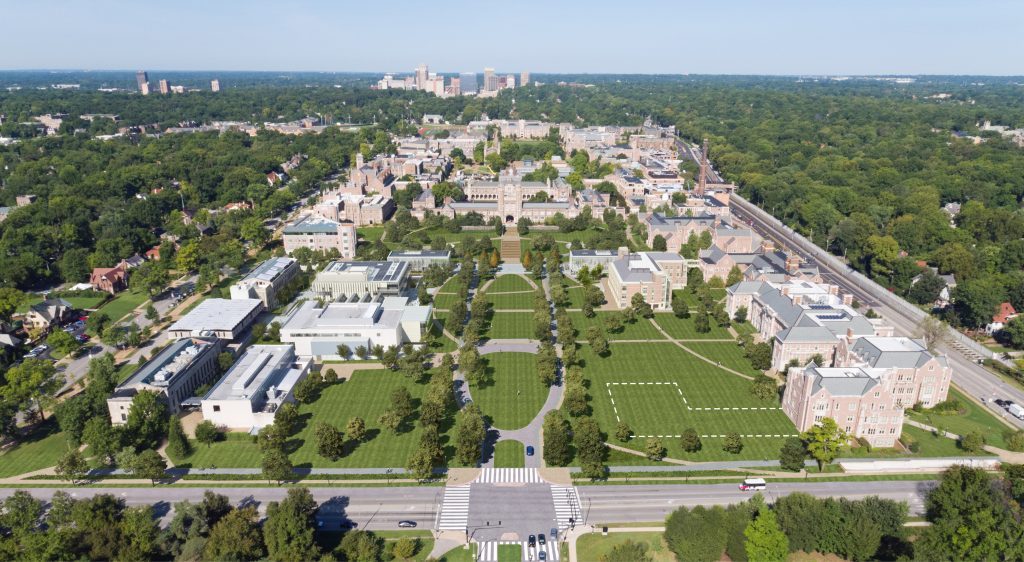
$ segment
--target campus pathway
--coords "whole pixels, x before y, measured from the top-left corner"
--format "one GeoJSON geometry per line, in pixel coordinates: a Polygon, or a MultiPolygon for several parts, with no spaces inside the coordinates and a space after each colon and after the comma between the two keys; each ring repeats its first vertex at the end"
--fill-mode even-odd
{"type": "MultiPolygon", "coordinates": [[[[649,320],[653,327],[667,339],[690,354],[706,362],[732,374],[748,380],[754,380],[754,377],[745,374],[722,365],[721,362],[714,361],[696,352],[683,344],[681,340],[674,339],[666,332],[651,318],[649,320]]],[[[647,340],[652,342],[656,342],[660,340],[647,340]]]]}

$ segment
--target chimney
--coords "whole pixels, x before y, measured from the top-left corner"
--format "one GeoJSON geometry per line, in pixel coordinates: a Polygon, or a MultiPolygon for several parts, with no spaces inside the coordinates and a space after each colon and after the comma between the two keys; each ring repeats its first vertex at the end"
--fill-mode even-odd
{"type": "Polygon", "coordinates": [[[785,265],[787,273],[791,275],[795,274],[798,270],[801,263],[800,258],[794,254],[791,254],[786,257],[785,265]]]}
{"type": "Polygon", "coordinates": [[[792,296],[792,303],[795,305],[800,305],[802,302],[802,295],[798,294],[792,296]]]}
{"type": "Polygon", "coordinates": [[[780,290],[781,294],[784,296],[788,296],[790,292],[790,286],[788,285],[783,285],[780,290]]]}
{"type": "Polygon", "coordinates": [[[843,294],[842,297],[842,302],[844,305],[851,306],[853,302],[853,295],[851,294],[843,294]]]}
{"type": "Polygon", "coordinates": [[[761,248],[762,252],[767,253],[774,251],[774,244],[771,240],[767,239],[762,239],[761,248]]]}

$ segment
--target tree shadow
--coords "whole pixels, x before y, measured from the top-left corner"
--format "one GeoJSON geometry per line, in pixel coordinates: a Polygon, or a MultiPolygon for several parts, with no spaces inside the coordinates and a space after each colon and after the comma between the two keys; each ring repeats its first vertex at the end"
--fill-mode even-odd
{"type": "Polygon", "coordinates": [[[293,434],[297,434],[302,432],[302,430],[306,428],[312,418],[312,413],[307,413],[301,414],[296,418],[293,434]]]}
{"type": "MultiPolygon", "coordinates": [[[[486,433],[481,446],[481,456],[480,463],[485,463],[495,458],[496,444],[500,436],[499,432],[495,429],[489,428],[486,433]]],[[[485,419],[490,427],[490,420],[485,417],[485,419]]]]}

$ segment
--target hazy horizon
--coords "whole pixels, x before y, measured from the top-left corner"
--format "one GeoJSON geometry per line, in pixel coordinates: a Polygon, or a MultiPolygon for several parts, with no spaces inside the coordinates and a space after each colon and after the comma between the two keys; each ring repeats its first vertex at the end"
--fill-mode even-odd
{"type": "Polygon", "coordinates": [[[569,1],[557,3],[525,0],[513,7],[488,6],[462,0],[427,7],[407,0],[397,0],[385,7],[306,0],[284,4],[269,0],[209,2],[189,0],[163,4],[105,0],[84,3],[61,0],[43,0],[30,3],[0,0],[0,7],[10,22],[38,22],[46,28],[42,34],[38,25],[9,26],[5,56],[0,58],[0,70],[117,70],[404,73],[423,63],[448,74],[491,67],[503,72],[528,71],[535,74],[670,74],[789,76],[973,75],[1024,76],[1024,57],[1020,57],[1016,34],[999,26],[1005,22],[1024,21],[1024,4],[1007,0],[983,0],[968,5],[948,0],[866,1],[853,4],[835,4],[804,0],[777,3],[737,0],[715,4],[646,0],[630,3],[569,1]]]}

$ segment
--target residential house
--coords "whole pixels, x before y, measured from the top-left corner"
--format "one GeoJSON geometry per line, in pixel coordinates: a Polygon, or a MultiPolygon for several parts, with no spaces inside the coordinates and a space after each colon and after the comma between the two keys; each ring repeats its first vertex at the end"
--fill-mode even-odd
{"type": "Polygon", "coordinates": [[[90,276],[90,283],[95,290],[107,292],[113,295],[128,288],[128,267],[126,261],[122,260],[117,266],[110,268],[94,268],[90,276]]]}
{"type": "Polygon", "coordinates": [[[23,320],[23,326],[26,331],[38,330],[48,331],[54,326],[58,326],[71,319],[74,310],[72,305],[63,299],[56,298],[54,299],[47,299],[39,303],[31,305],[23,320]]]}

